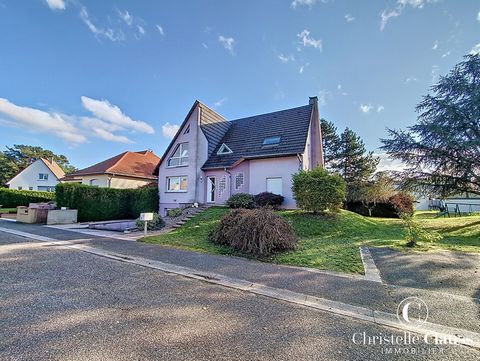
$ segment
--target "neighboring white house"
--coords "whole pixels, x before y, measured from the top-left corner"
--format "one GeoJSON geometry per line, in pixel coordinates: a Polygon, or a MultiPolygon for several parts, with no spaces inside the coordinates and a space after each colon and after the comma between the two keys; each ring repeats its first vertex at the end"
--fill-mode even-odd
{"type": "Polygon", "coordinates": [[[44,191],[51,192],[55,191],[55,187],[65,175],[64,171],[60,167],[57,163],[52,160],[50,161],[43,158],[39,158],[32,163],[27,167],[6,183],[10,189],[23,190],[44,191]]]}

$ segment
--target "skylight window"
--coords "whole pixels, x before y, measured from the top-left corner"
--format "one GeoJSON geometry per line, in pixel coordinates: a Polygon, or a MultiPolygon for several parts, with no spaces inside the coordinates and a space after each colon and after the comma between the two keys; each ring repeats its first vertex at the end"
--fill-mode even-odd
{"type": "Polygon", "coordinates": [[[268,146],[277,145],[280,143],[281,137],[279,136],[272,136],[264,139],[263,144],[264,146],[268,146]]]}
{"type": "Polygon", "coordinates": [[[218,155],[230,154],[234,152],[224,143],[223,143],[217,152],[217,156],[218,155]]]}

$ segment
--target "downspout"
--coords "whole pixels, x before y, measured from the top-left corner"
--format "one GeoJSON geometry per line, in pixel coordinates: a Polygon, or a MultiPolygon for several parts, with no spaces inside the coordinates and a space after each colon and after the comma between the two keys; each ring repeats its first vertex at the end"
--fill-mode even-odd
{"type": "Polygon", "coordinates": [[[302,154],[298,153],[297,152],[297,157],[299,161],[299,170],[303,170],[303,159],[302,154]]]}

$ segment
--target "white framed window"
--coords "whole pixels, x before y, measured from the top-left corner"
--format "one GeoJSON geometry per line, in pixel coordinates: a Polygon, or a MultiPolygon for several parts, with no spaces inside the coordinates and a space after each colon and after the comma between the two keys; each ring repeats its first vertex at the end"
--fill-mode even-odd
{"type": "Polygon", "coordinates": [[[187,190],[187,177],[185,176],[173,176],[169,177],[166,177],[167,189],[168,192],[186,192],[187,190]]]}
{"type": "Polygon", "coordinates": [[[22,190],[24,188],[21,186],[16,187],[19,189],[17,190],[22,190]]]}
{"type": "Polygon", "coordinates": [[[283,195],[282,178],[280,177],[272,177],[266,179],[266,191],[274,194],[283,195]]]}
{"type": "Polygon", "coordinates": [[[48,174],[46,173],[39,173],[38,179],[41,180],[48,180],[48,174]]]}
{"type": "Polygon", "coordinates": [[[219,194],[220,196],[225,192],[226,188],[226,177],[224,176],[220,178],[219,185],[219,194]]]}
{"type": "Polygon", "coordinates": [[[168,161],[168,167],[174,167],[188,165],[188,143],[180,143],[175,149],[175,150],[171,156],[168,161]]]}
{"type": "Polygon", "coordinates": [[[217,152],[217,156],[218,155],[230,154],[234,152],[224,143],[223,143],[217,152]]]}
{"type": "Polygon", "coordinates": [[[33,187],[29,187],[29,190],[32,191],[33,189],[33,187]]]}
{"type": "Polygon", "coordinates": [[[236,173],[235,178],[235,189],[238,190],[243,187],[244,183],[244,173],[242,172],[238,172],[240,173],[236,173]]]}

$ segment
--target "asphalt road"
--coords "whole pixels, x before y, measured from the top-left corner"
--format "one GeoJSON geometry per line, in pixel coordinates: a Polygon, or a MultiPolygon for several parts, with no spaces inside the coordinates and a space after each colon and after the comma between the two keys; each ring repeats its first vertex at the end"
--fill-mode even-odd
{"type": "Polygon", "coordinates": [[[0,232],[0,360],[273,360],[479,360],[480,352],[463,346],[436,346],[421,344],[415,347],[394,347],[390,345],[363,345],[358,333],[374,336],[404,335],[400,331],[378,326],[370,323],[339,316],[189,279],[56,246],[47,246],[39,242],[0,232]],[[353,334],[357,334],[358,345],[352,342],[353,334]],[[410,355],[413,348],[417,355],[410,355]]]}

